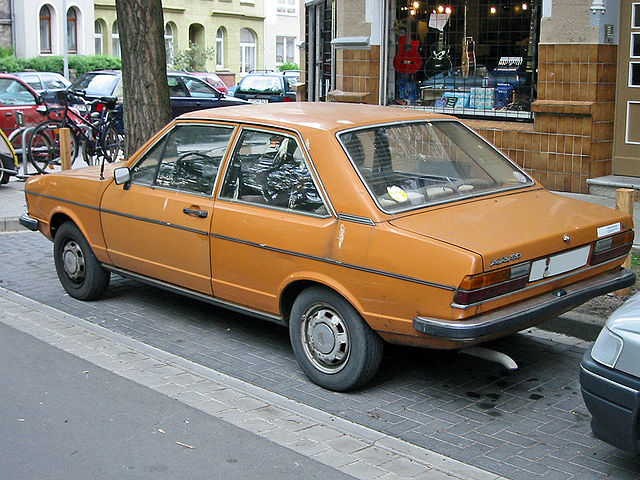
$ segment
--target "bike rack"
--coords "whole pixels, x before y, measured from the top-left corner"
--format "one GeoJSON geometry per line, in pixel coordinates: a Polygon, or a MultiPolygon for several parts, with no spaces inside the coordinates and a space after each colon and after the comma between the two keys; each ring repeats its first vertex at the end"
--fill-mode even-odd
{"type": "Polygon", "coordinates": [[[8,138],[9,142],[12,143],[12,141],[17,135],[21,134],[21,149],[15,149],[14,148],[16,155],[21,155],[22,159],[22,174],[19,173],[19,170],[15,170],[8,172],[14,174],[18,180],[24,181],[28,177],[37,174],[35,173],[29,173],[28,168],[28,163],[26,148],[26,142],[28,134],[35,130],[36,126],[24,127],[24,113],[20,111],[16,111],[16,119],[18,128],[11,133],[8,138]]]}

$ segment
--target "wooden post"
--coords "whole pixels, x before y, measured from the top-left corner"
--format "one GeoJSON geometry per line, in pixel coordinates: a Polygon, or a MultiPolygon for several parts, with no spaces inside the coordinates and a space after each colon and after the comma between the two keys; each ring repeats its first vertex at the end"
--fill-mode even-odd
{"type": "MultiPolygon", "coordinates": [[[[634,202],[634,189],[621,188],[616,190],[616,209],[633,216],[634,202]]],[[[629,294],[631,288],[625,288],[614,292],[615,295],[620,296],[625,296],[629,294]]],[[[631,268],[631,259],[632,255],[631,251],[622,266],[626,268],[631,268]]]]}
{"type": "Polygon", "coordinates": [[[60,128],[58,133],[59,137],[60,153],[61,166],[62,170],[67,170],[71,168],[71,160],[70,141],[71,143],[70,130],[67,128],[60,128]]]}

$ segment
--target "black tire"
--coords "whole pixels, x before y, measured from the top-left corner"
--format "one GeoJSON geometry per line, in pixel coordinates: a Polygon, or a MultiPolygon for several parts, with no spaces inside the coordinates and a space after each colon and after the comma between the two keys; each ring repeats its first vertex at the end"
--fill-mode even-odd
{"type": "MultiPolygon", "coordinates": [[[[14,159],[8,155],[0,154],[0,166],[5,169],[16,170],[17,167],[15,166],[14,159]]],[[[0,171],[0,185],[5,184],[9,182],[10,173],[2,171],[0,171]]]]}
{"type": "Polygon", "coordinates": [[[124,135],[119,132],[117,121],[110,121],[104,128],[104,132],[101,139],[101,143],[102,151],[105,155],[105,160],[108,162],[115,162],[124,151],[124,135]]]}
{"type": "MultiPolygon", "coordinates": [[[[30,136],[28,148],[28,156],[29,160],[39,173],[49,173],[54,171],[54,166],[61,166],[60,153],[60,140],[58,131],[62,126],[61,120],[47,120],[36,127],[30,136]]],[[[70,132],[70,147],[71,163],[73,163],[78,152],[78,141],[72,129],[70,132]]]]}
{"type": "Polygon", "coordinates": [[[314,383],[329,390],[342,392],[352,390],[362,386],[372,379],[379,369],[383,352],[383,341],[369,326],[351,304],[332,290],[319,286],[313,286],[301,292],[294,302],[290,317],[289,330],[292,347],[301,368],[314,383]]]}
{"type": "Polygon", "coordinates": [[[94,300],[102,296],[109,284],[111,273],[102,267],[85,238],[76,225],[71,222],[65,222],[57,229],[54,239],[54,258],[57,274],[62,285],[69,295],[80,300],[94,300]]]}

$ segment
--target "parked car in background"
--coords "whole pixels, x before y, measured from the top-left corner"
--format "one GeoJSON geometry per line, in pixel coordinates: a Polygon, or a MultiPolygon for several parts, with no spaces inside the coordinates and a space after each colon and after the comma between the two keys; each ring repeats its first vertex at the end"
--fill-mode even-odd
{"type": "Polygon", "coordinates": [[[19,125],[16,113],[21,111],[24,115],[24,121],[25,125],[37,125],[47,118],[36,110],[40,101],[38,93],[22,79],[10,74],[0,74],[0,127],[8,137],[19,125]]]}
{"type": "Polygon", "coordinates": [[[72,82],[67,79],[62,75],[52,72],[34,72],[29,71],[13,73],[28,84],[40,95],[44,95],[47,100],[53,100],[58,91],[66,90],[70,86],[72,82]]]}
{"type": "Polygon", "coordinates": [[[640,406],[640,293],[636,293],[610,316],[592,347],[586,352],[581,362],[580,379],[582,394],[586,405],[592,416],[591,426],[595,436],[616,447],[636,453],[640,453],[640,422],[639,418],[640,406]]]}
{"type": "MultiPolygon", "coordinates": [[[[167,74],[172,112],[174,117],[186,112],[209,108],[238,105],[247,102],[226,96],[204,81],[192,75],[178,72],[171,72],[167,74]]],[[[102,97],[115,96],[122,102],[123,96],[121,72],[116,70],[104,70],[85,73],[71,85],[71,89],[84,91],[89,99],[102,97]]]]}
{"type": "Polygon", "coordinates": [[[362,386],[376,374],[382,358],[383,342],[443,349],[457,349],[517,332],[570,309],[594,297],[633,284],[636,275],[621,266],[633,242],[633,218],[626,213],[551,193],[476,133],[455,118],[413,110],[357,104],[301,102],[293,106],[276,103],[192,112],[175,119],[123,164],[109,164],[103,180],[99,168],[80,169],[29,179],[25,187],[29,213],[21,216],[21,224],[53,240],[55,265],[61,284],[72,297],[83,300],[98,299],[107,289],[111,272],[287,326],[296,358],[309,379],[327,389],[345,391],[362,386]]]}
{"type": "Polygon", "coordinates": [[[184,72],[197,77],[205,81],[216,88],[217,90],[226,95],[228,94],[228,87],[217,74],[209,72],[184,72]]]}
{"type": "Polygon", "coordinates": [[[284,71],[284,72],[253,70],[242,79],[238,84],[233,94],[234,97],[243,99],[253,103],[288,102],[296,100],[295,84],[299,81],[300,75],[300,71],[284,71]]]}

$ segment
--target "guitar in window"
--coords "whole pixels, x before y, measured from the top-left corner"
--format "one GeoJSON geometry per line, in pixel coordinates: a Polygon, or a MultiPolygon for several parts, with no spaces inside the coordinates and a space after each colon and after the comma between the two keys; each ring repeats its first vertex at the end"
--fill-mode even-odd
{"type": "Polygon", "coordinates": [[[407,22],[406,34],[400,37],[398,41],[398,50],[393,60],[393,66],[399,73],[410,74],[416,73],[422,67],[422,60],[418,50],[419,44],[418,40],[412,40],[412,33],[413,13],[410,13],[407,22]]]}
{"type": "Polygon", "coordinates": [[[444,35],[442,31],[439,34],[438,41],[431,46],[430,55],[425,64],[424,71],[428,78],[438,73],[452,68],[452,63],[449,54],[450,47],[443,42],[444,35]]]}

